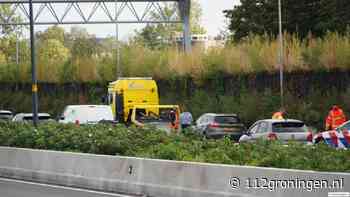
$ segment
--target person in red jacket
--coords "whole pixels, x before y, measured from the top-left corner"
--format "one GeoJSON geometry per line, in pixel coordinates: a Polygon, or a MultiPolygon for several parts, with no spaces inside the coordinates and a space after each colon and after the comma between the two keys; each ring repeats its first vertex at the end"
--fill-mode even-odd
{"type": "Polygon", "coordinates": [[[326,124],[325,129],[328,130],[332,130],[338,127],[345,122],[346,122],[346,117],[343,111],[339,106],[335,105],[334,105],[330,111],[326,119],[326,124]]]}

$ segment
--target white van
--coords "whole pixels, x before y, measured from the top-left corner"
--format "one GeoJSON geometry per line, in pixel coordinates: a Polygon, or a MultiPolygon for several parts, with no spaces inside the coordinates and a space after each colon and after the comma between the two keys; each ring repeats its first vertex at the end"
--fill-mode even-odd
{"type": "Polygon", "coordinates": [[[96,124],[100,122],[101,121],[114,121],[113,114],[111,107],[107,105],[68,105],[64,110],[59,120],[60,123],[66,123],[87,124],[96,124]]]}

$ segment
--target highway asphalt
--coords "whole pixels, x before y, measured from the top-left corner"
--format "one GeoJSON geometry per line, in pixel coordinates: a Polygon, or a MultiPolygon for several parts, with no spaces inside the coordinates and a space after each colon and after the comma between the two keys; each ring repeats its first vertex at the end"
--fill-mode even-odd
{"type": "Polygon", "coordinates": [[[83,189],[72,188],[68,187],[59,186],[44,184],[30,182],[3,178],[0,178],[0,197],[131,197],[133,196],[118,194],[101,192],[83,189]]]}

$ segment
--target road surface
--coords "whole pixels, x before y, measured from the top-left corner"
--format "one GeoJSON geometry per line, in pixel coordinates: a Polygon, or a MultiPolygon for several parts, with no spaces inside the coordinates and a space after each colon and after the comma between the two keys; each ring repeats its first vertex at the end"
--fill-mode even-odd
{"type": "Polygon", "coordinates": [[[4,178],[0,178],[0,197],[131,197],[133,196],[117,194],[101,192],[94,191],[83,189],[72,188],[68,187],[58,186],[43,184],[29,182],[9,179],[4,178]]]}

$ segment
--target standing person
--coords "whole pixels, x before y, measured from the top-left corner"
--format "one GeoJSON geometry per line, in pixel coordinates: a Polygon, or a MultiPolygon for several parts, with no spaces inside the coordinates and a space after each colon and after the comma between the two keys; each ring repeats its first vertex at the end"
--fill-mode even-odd
{"type": "Polygon", "coordinates": [[[180,115],[180,120],[181,128],[184,129],[190,127],[192,124],[193,118],[191,113],[189,112],[182,112],[180,115]]]}
{"type": "Polygon", "coordinates": [[[272,117],[272,119],[277,119],[281,120],[284,119],[285,112],[286,112],[284,108],[280,108],[280,110],[274,113],[272,117]]]}
{"type": "Polygon", "coordinates": [[[339,106],[335,105],[334,105],[331,110],[330,110],[328,115],[326,119],[326,123],[325,128],[327,130],[332,130],[338,127],[345,122],[346,122],[346,117],[343,111],[339,106]]]}

